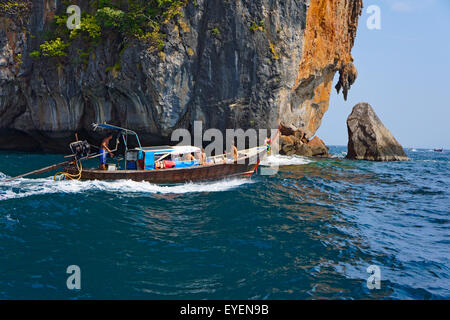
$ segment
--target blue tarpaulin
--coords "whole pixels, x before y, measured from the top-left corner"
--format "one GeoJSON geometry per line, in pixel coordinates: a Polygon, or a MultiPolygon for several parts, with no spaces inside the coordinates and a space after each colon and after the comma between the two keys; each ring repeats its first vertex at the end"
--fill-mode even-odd
{"type": "Polygon", "coordinates": [[[150,170],[155,169],[154,163],[155,161],[155,153],[153,152],[145,152],[144,168],[147,170],[150,170]]]}
{"type": "Polygon", "coordinates": [[[199,165],[199,162],[197,160],[194,160],[190,161],[176,161],[175,164],[175,168],[189,167],[199,165]]]}

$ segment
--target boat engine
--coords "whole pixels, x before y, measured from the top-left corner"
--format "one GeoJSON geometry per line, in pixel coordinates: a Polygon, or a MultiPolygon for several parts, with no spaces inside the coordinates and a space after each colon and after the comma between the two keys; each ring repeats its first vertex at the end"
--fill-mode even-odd
{"type": "Polygon", "coordinates": [[[79,141],[73,142],[70,144],[70,148],[73,154],[77,160],[83,158],[87,157],[90,153],[90,144],[85,140],[83,141],[79,141]]]}

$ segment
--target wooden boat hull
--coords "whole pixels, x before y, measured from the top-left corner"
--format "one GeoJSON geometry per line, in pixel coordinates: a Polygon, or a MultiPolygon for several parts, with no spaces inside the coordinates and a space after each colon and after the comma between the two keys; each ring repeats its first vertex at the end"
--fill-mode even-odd
{"type": "MultiPolygon", "coordinates": [[[[122,180],[145,181],[157,184],[173,184],[189,182],[217,180],[236,177],[245,178],[250,178],[257,168],[261,158],[265,153],[265,151],[253,157],[242,160],[238,162],[206,165],[184,168],[177,168],[153,170],[116,170],[112,171],[93,169],[83,169],[81,173],[81,180],[122,180]]],[[[74,167],[70,167],[65,170],[71,174],[75,174],[79,171],[74,167]]]]}

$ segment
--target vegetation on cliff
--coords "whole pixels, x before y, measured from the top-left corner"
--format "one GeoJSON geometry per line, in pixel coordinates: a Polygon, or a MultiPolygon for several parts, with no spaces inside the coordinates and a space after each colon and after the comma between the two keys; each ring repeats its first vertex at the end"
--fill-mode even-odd
{"type": "MultiPolygon", "coordinates": [[[[182,8],[187,4],[188,0],[132,0],[128,1],[101,0],[92,2],[90,12],[83,11],[79,27],[72,30],[67,29],[67,22],[69,15],[65,14],[55,15],[50,29],[46,34],[46,40],[39,49],[31,52],[30,57],[37,58],[41,56],[52,57],[67,56],[67,48],[78,39],[82,40],[87,46],[88,51],[111,33],[120,33],[125,43],[135,40],[147,45],[150,50],[156,49],[163,50],[165,37],[162,27],[174,19],[183,15],[182,8]]],[[[70,3],[65,3],[64,13],[70,3]]]]}
{"type": "Polygon", "coordinates": [[[13,20],[18,26],[23,26],[30,15],[32,6],[31,1],[27,0],[20,0],[16,1],[6,1],[0,4],[0,16],[5,16],[13,20]]]}

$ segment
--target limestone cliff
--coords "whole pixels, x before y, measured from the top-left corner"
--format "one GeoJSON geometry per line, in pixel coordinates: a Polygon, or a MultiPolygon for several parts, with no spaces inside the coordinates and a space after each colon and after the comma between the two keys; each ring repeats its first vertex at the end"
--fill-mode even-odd
{"type": "MultiPolygon", "coordinates": [[[[65,151],[75,132],[90,139],[90,123],[105,121],[138,130],[145,144],[166,143],[173,130],[180,127],[191,128],[194,120],[202,120],[205,128],[275,128],[280,121],[289,122],[301,129],[311,138],[320,125],[323,114],[327,111],[333,78],[336,72],[340,72],[340,79],[336,88],[346,94],[357,76],[351,54],[363,0],[206,0],[186,1],[181,14],[164,24],[161,30],[165,37],[163,49],[151,50],[140,41],[127,39],[115,32],[105,32],[98,43],[88,51],[82,41],[75,41],[67,48],[68,56],[31,58],[30,54],[42,44],[55,24],[55,15],[65,14],[67,2],[58,0],[33,0],[30,8],[18,14],[0,10],[0,149],[37,149],[65,151]]],[[[81,7],[83,12],[93,12],[92,1],[82,0],[73,2],[81,7]]]]}

